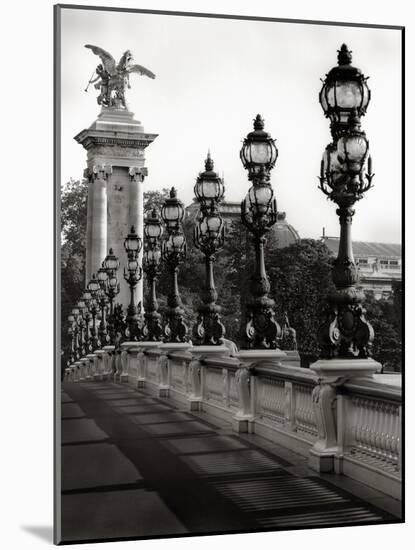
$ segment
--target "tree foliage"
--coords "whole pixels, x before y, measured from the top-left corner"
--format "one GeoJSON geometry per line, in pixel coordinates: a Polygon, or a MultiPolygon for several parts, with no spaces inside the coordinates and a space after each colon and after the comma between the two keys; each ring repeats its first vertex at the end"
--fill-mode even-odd
{"type": "Polygon", "coordinates": [[[320,350],[317,340],[317,331],[325,316],[328,294],[333,288],[331,277],[332,256],[323,242],[310,239],[304,239],[297,243],[282,249],[269,250],[267,260],[272,295],[276,303],[278,316],[281,322],[283,313],[287,312],[290,323],[297,333],[297,341],[299,353],[305,357],[316,358],[320,350]]]}
{"type": "Polygon", "coordinates": [[[382,364],[384,371],[396,371],[400,372],[402,368],[402,349],[401,326],[401,311],[400,307],[401,293],[401,284],[393,286],[392,295],[389,299],[376,300],[372,295],[367,294],[365,306],[367,313],[367,318],[373,327],[375,335],[373,345],[373,357],[382,364]]]}
{"type": "Polygon", "coordinates": [[[86,234],[87,202],[87,180],[71,180],[61,187],[61,210],[60,214],[61,226],[61,334],[62,350],[69,350],[71,341],[68,335],[67,317],[79,298],[84,287],[86,250],[85,252],[86,234]]]}

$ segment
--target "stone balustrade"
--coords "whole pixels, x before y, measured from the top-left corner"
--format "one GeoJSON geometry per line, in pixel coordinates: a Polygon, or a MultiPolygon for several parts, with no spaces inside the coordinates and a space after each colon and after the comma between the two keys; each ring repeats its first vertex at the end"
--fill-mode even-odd
{"type": "Polygon", "coordinates": [[[336,472],[359,480],[396,498],[401,498],[401,418],[402,412],[400,375],[377,375],[380,365],[370,359],[362,360],[319,361],[307,369],[299,367],[298,355],[275,353],[246,360],[246,353],[230,355],[230,350],[224,346],[198,347],[187,344],[161,344],[153,342],[129,342],[123,344],[120,352],[115,354],[113,346],[108,346],[83,359],[66,369],[65,380],[75,382],[86,378],[86,362],[94,379],[110,379],[141,388],[158,397],[169,399],[181,407],[206,414],[207,419],[216,417],[231,423],[235,431],[253,433],[279,444],[308,458],[310,467],[322,472],[336,472]]]}

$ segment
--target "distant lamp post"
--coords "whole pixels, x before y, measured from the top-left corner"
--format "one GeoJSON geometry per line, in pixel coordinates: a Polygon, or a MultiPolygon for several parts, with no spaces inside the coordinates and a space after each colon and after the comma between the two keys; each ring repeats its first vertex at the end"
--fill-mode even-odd
{"type": "Polygon", "coordinates": [[[97,292],[97,299],[99,307],[101,312],[101,316],[100,323],[98,329],[98,334],[100,348],[101,347],[105,346],[108,342],[107,326],[106,321],[106,316],[108,301],[105,290],[108,277],[107,270],[102,266],[97,273],[97,278],[99,282],[100,288],[97,292]]]}
{"type": "Polygon", "coordinates": [[[87,288],[82,295],[82,300],[84,304],[83,311],[82,315],[84,320],[84,346],[86,354],[91,353],[92,349],[91,334],[91,322],[90,305],[92,297],[87,288]]]}
{"type": "Polygon", "coordinates": [[[158,310],[158,303],[156,293],[156,289],[157,279],[160,273],[161,253],[161,239],[163,232],[163,228],[156,209],[153,209],[147,213],[144,227],[145,245],[145,249],[143,257],[143,268],[148,278],[148,284],[150,289],[149,298],[146,304],[145,312],[144,316],[145,320],[143,331],[143,338],[148,341],[160,341],[162,337],[163,331],[161,320],[161,316],[158,310]]]}
{"type": "Polygon", "coordinates": [[[87,286],[89,292],[91,296],[91,300],[89,304],[89,310],[91,314],[92,319],[91,338],[91,343],[93,350],[97,349],[99,344],[99,340],[98,333],[96,325],[96,318],[98,314],[99,310],[98,299],[98,293],[100,289],[100,284],[97,278],[96,274],[92,274],[92,277],[87,286]]]}
{"type": "Polygon", "coordinates": [[[353,256],[351,232],[352,219],[355,212],[353,206],[372,186],[373,173],[368,141],[360,126],[360,117],[365,114],[370,98],[370,92],[365,78],[358,69],[351,66],[351,53],[344,44],[338,53],[339,66],[331,70],[326,77],[320,96],[320,101],[325,112],[332,122],[331,127],[333,142],[326,147],[321,164],[319,187],[326,196],[338,205],[337,213],[340,221],[340,237],[338,255],[333,267],[332,278],[337,290],[329,296],[329,306],[326,320],[319,330],[319,340],[322,350],[321,357],[326,358],[366,358],[370,356],[374,334],[370,323],[365,319],[363,306],[364,293],[356,287],[358,280],[358,270],[353,256]]]}
{"type": "Polygon", "coordinates": [[[268,297],[270,286],[265,267],[264,248],[266,241],[266,235],[277,220],[277,208],[273,190],[270,183],[270,173],[275,165],[278,154],[274,141],[264,129],[264,122],[259,114],[254,121],[254,131],[248,134],[244,141],[240,154],[241,160],[248,173],[248,179],[253,183],[241,205],[241,215],[243,223],[253,235],[256,257],[256,266],[250,288],[253,300],[247,304],[246,319],[246,324],[243,330],[245,349],[278,349],[277,341],[281,334],[281,330],[275,318],[275,301],[268,297]]]}
{"type": "Polygon", "coordinates": [[[205,164],[205,171],[198,175],[194,189],[195,195],[200,204],[201,217],[194,228],[194,244],[205,256],[206,273],[205,286],[202,296],[203,303],[198,310],[198,318],[193,328],[193,336],[196,345],[222,345],[225,332],[225,328],[220,318],[221,307],[216,304],[217,292],[215,287],[213,267],[216,251],[224,245],[224,224],[219,212],[218,206],[224,195],[224,183],[214,170],[214,164],[209,152],[205,164]]]}
{"type": "Polygon", "coordinates": [[[68,334],[71,340],[70,349],[70,364],[72,364],[75,360],[75,316],[71,313],[68,317],[67,319],[68,323],[68,334]]]}
{"type": "Polygon", "coordinates": [[[142,240],[136,233],[134,226],[132,226],[130,232],[124,241],[124,247],[127,253],[128,260],[127,264],[127,268],[124,268],[124,278],[130,288],[130,303],[127,309],[127,316],[125,320],[128,328],[128,338],[132,341],[138,341],[141,336],[141,331],[140,322],[135,301],[135,289],[142,276],[142,269],[138,262],[138,254],[140,253],[142,246],[142,240]]]}
{"type": "Polygon", "coordinates": [[[114,311],[114,300],[120,291],[120,284],[118,281],[116,273],[119,267],[119,261],[114,254],[112,248],[110,248],[109,253],[103,261],[103,267],[106,271],[107,275],[105,286],[105,291],[108,298],[109,304],[108,327],[108,333],[111,344],[113,344],[115,340],[114,311]]]}
{"type": "Polygon", "coordinates": [[[85,336],[85,330],[86,326],[84,317],[84,313],[86,308],[86,303],[82,300],[77,301],[77,308],[79,312],[78,319],[78,328],[79,332],[78,341],[78,353],[80,358],[86,355],[85,336]]]}
{"type": "Polygon", "coordinates": [[[79,309],[76,307],[71,310],[71,316],[73,316],[74,321],[73,326],[73,330],[74,352],[74,357],[75,361],[79,360],[80,356],[79,351],[79,343],[80,335],[78,319],[79,317],[79,309]]]}
{"type": "Polygon", "coordinates": [[[186,254],[186,243],[184,235],[182,231],[182,222],[184,215],[184,211],[183,204],[178,200],[176,191],[173,186],[170,192],[170,197],[166,199],[161,211],[161,215],[166,227],[168,234],[168,238],[163,242],[162,251],[162,256],[170,272],[170,291],[168,297],[168,306],[166,314],[167,320],[164,331],[167,342],[176,343],[188,341],[188,328],[184,321],[184,312],[178,286],[178,277],[179,265],[184,261],[186,254]]]}

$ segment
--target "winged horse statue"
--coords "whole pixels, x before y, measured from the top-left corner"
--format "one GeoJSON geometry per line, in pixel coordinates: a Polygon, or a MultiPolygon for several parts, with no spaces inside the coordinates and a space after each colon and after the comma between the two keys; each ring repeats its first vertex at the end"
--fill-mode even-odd
{"type": "Polygon", "coordinates": [[[129,74],[136,73],[155,79],[155,74],[141,65],[135,64],[132,54],[130,50],[125,51],[117,65],[113,56],[100,47],[88,44],[84,46],[91,50],[94,54],[99,56],[102,62],[97,67],[93,74],[96,73],[96,77],[91,77],[85,90],[88,91],[89,84],[94,84],[95,88],[100,90],[100,94],[97,98],[98,104],[109,107],[128,109],[125,96],[125,89],[130,87],[129,74]]]}

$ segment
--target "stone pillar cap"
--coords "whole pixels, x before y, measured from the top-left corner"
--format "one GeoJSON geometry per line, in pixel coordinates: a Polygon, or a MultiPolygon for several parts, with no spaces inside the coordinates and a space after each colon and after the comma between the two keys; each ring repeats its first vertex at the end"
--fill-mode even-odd
{"type": "Polygon", "coordinates": [[[178,343],[171,343],[165,342],[167,343],[163,343],[159,346],[161,351],[165,352],[181,350],[186,350],[193,347],[192,343],[188,342],[178,343]]]}
{"type": "Polygon", "coordinates": [[[207,356],[213,355],[230,356],[230,349],[225,345],[194,345],[191,349],[192,355],[197,356],[202,356],[200,355],[207,356]]]}
{"type": "Polygon", "coordinates": [[[332,359],[321,359],[310,365],[310,369],[317,375],[318,379],[325,380],[329,383],[334,383],[337,381],[343,381],[359,377],[372,377],[376,372],[380,372],[382,368],[381,364],[371,358],[363,359],[356,358],[344,359],[334,358],[332,359]]]}
{"type": "Polygon", "coordinates": [[[116,348],[115,347],[114,345],[110,345],[103,347],[103,350],[106,351],[112,351],[116,348]]]}

